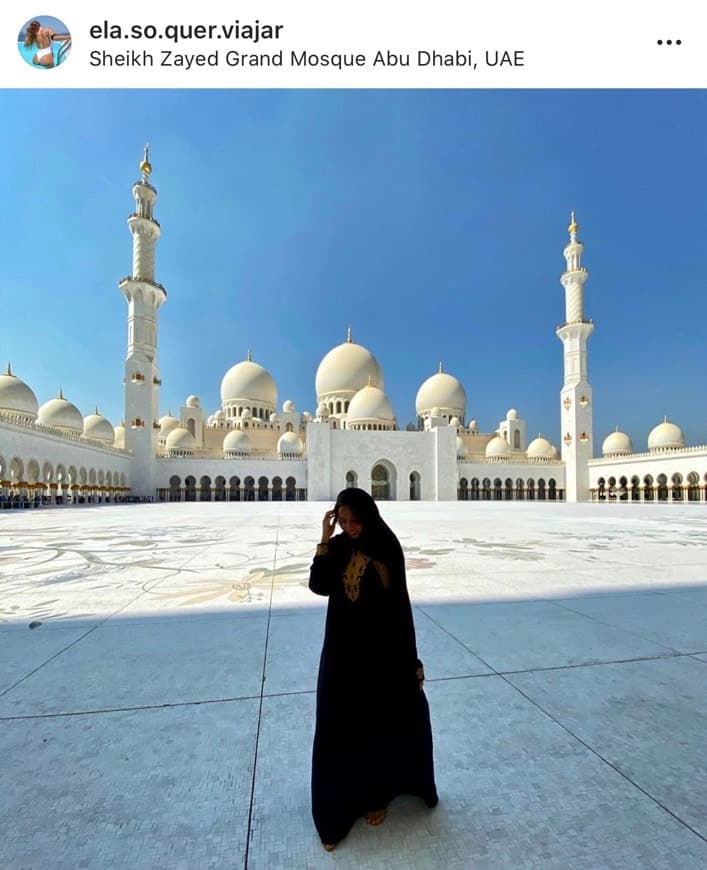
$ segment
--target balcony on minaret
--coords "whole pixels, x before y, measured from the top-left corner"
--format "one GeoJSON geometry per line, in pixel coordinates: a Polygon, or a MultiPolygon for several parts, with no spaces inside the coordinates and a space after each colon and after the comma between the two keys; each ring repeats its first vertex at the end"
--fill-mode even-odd
{"type": "Polygon", "coordinates": [[[131,282],[138,282],[149,285],[161,291],[166,295],[166,290],[163,285],[158,282],[137,276],[128,275],[122,278],[118,283],[119,288],[123,289],[125,285],[131,282]]]}
{"type": "Polygon", "coordinates": [[[160,223],[150,214],[141,213],[139,212],[134,212],[128,215],[128,222],[129,226],[132,219],[141,219],[148,220],[159,228],[161,228],[160,223]]]}
{"type": "Polygon", "coordinates": [[[141,179],[133,183],[133,191],[135,192],[136,189],[142,187],[148,190],[156,196],[157,195],[157,191],[155,187],[151,185],[146,179],[141,179]]]}

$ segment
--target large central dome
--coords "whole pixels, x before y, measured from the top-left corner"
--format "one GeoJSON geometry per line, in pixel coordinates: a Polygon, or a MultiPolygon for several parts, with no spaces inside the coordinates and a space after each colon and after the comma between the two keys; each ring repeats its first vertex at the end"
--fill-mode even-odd
{"type": "Polygon", "coordinates": [[[251,402],[258,402],[270,406],[274,409],[277,404],[277,391],[275,383],[272,377],[264,367],[252,361],[249,353],[249,358],[233,366],[225,375],[221,384],[221,398],[223,403],[241,400],[247,400],[251,402]]]}
{"type": "Polygon", "coordinates": [[[318,401],[327,396],[351,397],[370,383],[374,386],[383,389],[383,378],[380,366],[371,352],[364,347],[352,341],[350,335],[347,341],[328,352],[321,362],[316,373],[315,387],[318,401]]]}

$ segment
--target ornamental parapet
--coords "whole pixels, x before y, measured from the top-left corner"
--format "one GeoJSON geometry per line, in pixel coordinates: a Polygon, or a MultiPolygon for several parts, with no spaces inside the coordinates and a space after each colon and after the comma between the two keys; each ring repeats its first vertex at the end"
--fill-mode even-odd
{"type": "Polygon", "coordinates": [[[90,438],[52,426],[40,423],[18,414],[0,410],[0,422],[17,427],[51,435],[60,439],[86,446],[95,447],[122,455],[131,455],[131,450],[118,448],[98,439],[90,438]]]}
{"type": "Polygon", "coordinates": [[[144,179],[141,179],[133,183],[133,187],[137,186],[141,186],[145,187],[153,192],[157,195],[157,189],[144,179]]]}
{"type": "Polygon", "coordinates": [[[120,287],[129,282],[133,282],[147,284],[160,290],[166,295],[167,291],[163,285],[150,279],[128,275],[119,280],[118,285],[120,287]]]}
{"type": "Polygon", "coordinates": [[[593,325],[593,319],[588,319],[583,318],[569,321],[557,326],[556,330],[562,329],[568,326],[579,325],[577,324],[593,325]]]}
{"type": "Polygon", "coordinates": [[[139,218],[150,222],[154,224],[161,229],[160,223],[153,217],[149,217],[135,212],[130,214],[129,214],[127,219],[129,220],[133,218],[139,218]]]}
{"type": "Polygon", "coordinates": [[[588,461],[590,465],[599,465],[614,464],[618,462],[624,462],[629,460],[651,458],[651,459],[664,458],[673,458],[685,455],[689,455],[700,453],[707,455],[707,445],[701,445],[676,448],[664,448],[638,453],[632,453],[619,456],[593,458],[588,461]]]}
{"type": "Polygon", "coordinates": [[[162,449],[157,453],[156,458],[165,460],[178,459],[200,459],[218,462],[229,462],[266,461],[270,462],[287,461],[304,461],[306,457],[305,453],[297,456],[287,455],[281,456],[266,450],[252,450],[245,454],[225,457],[222,451],[217,452],[201,449],[196,449],[189,451],[188,455],[174,456],[169,454],[168,450],[162,449]]]}
{"type": "Polygon", "coordinates": [[[488,458],[480,455],[476,458],[467,456],[465,457],[457,457],[457,464],[474,464],[478,465],[493,464],[524,465],[555,465],[559,466],[564,465],[564,461],[560,459],[516,457],[498,457],[488,458]]]}

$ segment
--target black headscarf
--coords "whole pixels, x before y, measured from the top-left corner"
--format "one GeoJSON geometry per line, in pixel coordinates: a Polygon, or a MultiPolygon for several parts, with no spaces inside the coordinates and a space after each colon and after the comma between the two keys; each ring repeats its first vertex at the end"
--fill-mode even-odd
{"type": "Polygon", "coordinates": [[[382,518],[375,500],[364,490],[351,487],[341,491],[337,497],[335,507],[337,511],[341,507],[348,507],[354,517],[363,527],[360,536],[354,541],[344,534],[338,537],[339,546],[350,553],[354,547],[373,560],[384,563],[390,572],[396,574],[401,570],[403,558],[402,549],[396,536],[382,518]]]}

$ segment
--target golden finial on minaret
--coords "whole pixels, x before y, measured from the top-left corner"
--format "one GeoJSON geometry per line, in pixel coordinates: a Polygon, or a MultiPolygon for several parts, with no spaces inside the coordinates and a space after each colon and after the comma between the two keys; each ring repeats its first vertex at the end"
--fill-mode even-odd
{"type": "Polygon", "coordinates": [[[94,415],[98,416],[99,414],[98,408],[97,405],[95,406],[94,415]]]}
{"type": "Polygon", "coordinates": [[[373,380],[372,375],[369,374],[368,378],[368,382],[367,386],[372,387],[373,385],[373,380]]]}
{"type": "Polygon", "coordinates": [[[250,348],[249,348],[247,352],[247,361],[251,362],[252,360],[252,352],[250,348]]]}
{"type": "Polygon", "coordinates": [[[143,159],[140,164],[140,170],[144,177],[150,176],[152,169],[151,163],[149,161],[149,143],[145,144],[143,159]]]}
{"type": "Polygon", "coordinates": [[[12,376],[11,365],[9,361],[7,367],[6,375],[11,376],[12,376]]]}
{"type": "Polygon", "coordinates": [[[63,391],[63,389],[60,385],[60,389],[59,393],[58,398],[64,400],[63,391]]]}
{"type": "Polygon", "coordinates": [[[579,228],[578,224],[575,217],[575,212],[574,208],[571,212],[571,221],[568,230],[570,236],[576,235],[579,228]]]}
{"type": "Polygon", "coordinates": [[[351,325],[349,325],[347,331],[347,343],[352,343],[352,330],[351,325]]]}
{"type": "Polygon", "coordinates": [[[439,363],[439,366],[438,373],[443,373],[443,364],[441,360],[439,363]]]}

